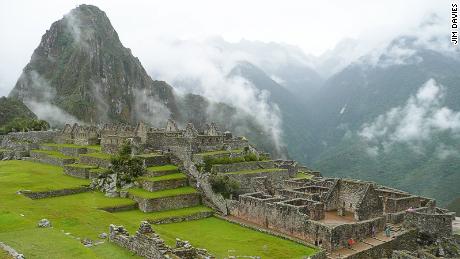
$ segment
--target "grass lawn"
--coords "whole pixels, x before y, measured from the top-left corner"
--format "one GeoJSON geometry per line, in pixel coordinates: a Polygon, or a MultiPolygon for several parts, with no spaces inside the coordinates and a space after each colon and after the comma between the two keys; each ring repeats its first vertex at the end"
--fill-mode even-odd
{"type": "MultiPolygon", "coordinates": [[[[115,213],[110,213],[97,208],[122,206],[132,204],[133,200],[122,198],[108,198],[99,192],[90,192],[52,198],[33,200],[21,195],[15,194],[18,189],[29,189],[33,190],[45,188],[56,189],[77,186],[89,181],[64,175],[61,168],[50,165],[25,161],[0,161],[0,220],[0,240],[25,254],[26,258],[52,259],[81,258],[105,258],[109,259],[128,258],[139,258],[130,252],[104,240],[97,238],[101,232],[108,232],[109,224],[124,225],[133,235],[139,226],[141,220],[148,218],[161,218],[173,215],[185,215],[190,213],[209,210],[208,208],[201,206],[178,210],[149,213],[144,213],[138,210],[115,213]],[[95,241],[105,241],[100,245],[89,248],[84,247],[79,240],[85,238],[89,238],[95,241]],[[37,227],[37,223],[42,217],[50,220],[53,227],[44,229],[37,227]]],[[[298,244],[235,225],[216,218],[209,218],[195,221],[152,226],[169,244],[173,244],[176,237],[191,241],[193,245],[207,249],[213,253],[219,258],[226,256],[229,250],[236,250],[233,254],[244,255],[259,255],[263,258],[299,258],[312,252],[311,248],[305,247],[298,244]]]]}
{"type": "Polygon", "coordinates": [[[175,174],[170,174],[161,176],[153,177],[141,177],[138,179],[143,180],[154,182],[170,180],[183,179],[187,178],[186,177],[185,174],[181,173],[173,173],[175,174]]]}
{"type": "Polygon", "coordinates": [[[263,169],[247,170],[237,171],[225,173],[226,174],[251,174],[255,173],[270,172],[284,172],[288,170],[286,169],[274,168],[270,168],[268,169],[263,169]]]}
{"type": "Polygon", "coordinates": [[[25,161],[12,160],[8,161],[4,161],[0,162],[0,184],[4,190],[7,186],[14,189],[9,191],[14,193],[19,190],[44,191],[55,190],[80,187],[82,185],[89,185],[91,181],[84,179],[80,179],[65,175],[61,167],[45,164],[25,161]],[[14,184],[7,184],[10,182],[14,182],[14,184]]]}
{"type": "Polygon", "coordinates": [[[65,159],[69,159],[73,158],[73,157],[65,155],[58,151],[50,150],[31,150],[31,152],[38,153],[43,153],[53,157],[65,159]]]}
{"type": "Polygon", "coordinates": [[[155,166],[147,167],[146,170],[149,171],[153,172],[168,171],[174,171],[174,170],[178,171],[178,167],[174,165],[166,165],[162,166],[155,166]]]}
{"type": "Polygon", "coordinates": [[[176,237],[190,241],[193,246],[205,248],[218,258],[224,258],[232,255],[237,256],[259,256],[263,258],[302,258],[305,256],[312,255],[315,251],[314,249],[286,240],[248,229],[232,223],[214,217],[192,221],[171,224],[155,225],[154,228],[166,242],[170,245],[174,244],[176,237]]]}
{"type": "Polygon", "coordinates": [[[133,188],[129,189],[129,193],[136,196],[143,198],[155,198],[168,197],[180,195],[185,194],[190,194],[198,192],[193,188],[191,187],[179,187],[181,188],[170,189],[152,192],[139,188],[133,188]]]}
{"type": "Polygon", "coordinates": [[[240,153],[243,151],[241,150],[217,150],[219,151],[214,151],[199,153],[196,154],[198,155],[207,156],[212,155],[225,154],[236,153],[240,153]]]}
{"type": "MultiPolygon", "coordinates": [[[[167,218],[175,216],[184,216],[201,212],[208,212],[213,210],[205,206],[201,206],[190,207],[174,210],[163,211],[157,212],[145,213],[139,210],[133,210],[113,213],[117,217],[124,218],[122,219],[135,222],[139,222],[145,220],[155,220],[167,218]]],[[[133,229],[133,231],[135,230],[137,229],[133,229]]]]}

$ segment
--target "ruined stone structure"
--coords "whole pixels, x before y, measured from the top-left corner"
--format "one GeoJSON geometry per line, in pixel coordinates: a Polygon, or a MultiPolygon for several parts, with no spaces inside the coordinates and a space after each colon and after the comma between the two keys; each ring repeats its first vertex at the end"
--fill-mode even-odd
{"type": "MultiPolygon", "coordinates": [[[[434,207],[434,200],[412,195],[369,182],[356,180],[316,177],[312,179],[294,179],[284,181],[284,187],[271,195],[266,192],[257,192],[240,195],[238,201],[231,201],[230,214],[235,217],[284,234],[315,244],[319,244],[328,251],[332,251],[347,247],[347,241],[351,238],[355,240],[363,240],[370,238],[378,232],[382,232],[388,222],[396,224],[403,224],[406,229],[416,229],[421,232],[434,236],[449,236],[452,232],[453,213],[434,207]]],[[[392,250],[400,244],[394,244],[392,250]]]]}
{"type": "Polygon", "coordinates": [[[176,247],[173,248],[166,245],[162,239],[156,234],[149,223],[145,221],[143,221],[135,235],[130,236],[128,232],[121,226],[110,225],[109,232],[109,241],[114,243],[131,251],[140,256],[150,259],[175,258],[191,259],[204,258],[208,259],[215,258],[204,249],[195,248],[185,241],[176,238],[176,247]]]}
{"type": "Polygon", "coordinates": [[[95,126],[83,126],[76,123],[72,126],[67,123],[58,135],[57,135],[55,139],[57,143],[65,144],[88,145],[95,145],[99,144],[99,129],[95,126]]]}

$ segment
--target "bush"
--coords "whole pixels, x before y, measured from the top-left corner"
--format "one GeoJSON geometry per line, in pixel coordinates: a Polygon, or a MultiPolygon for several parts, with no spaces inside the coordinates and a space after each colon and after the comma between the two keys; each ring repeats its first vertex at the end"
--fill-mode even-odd
{"type": "Polygon", "coordinates": [[[227,157],[213,158],[209,156],[205,156],[203,159],[203,164],[197,166],[198,170],[202,171],[203,170],[206,172],[210,172],[213,164],[230,164],[242,162],[257,161],[262,160],[263,159],[258,159],[256,154],[252,153],[248,153],[250,154],[247,154],[242,157],[227,157]]]}
{"type": "Polygon", "coordinates": [[[136,178],[144,174],[145,170],[142,159],[138,157],[132,156],[131,151],[132,153],[132,146],[128,143],[124,143],[120,148],[119,152],[116,156],[111,159],[111,165],[109,169],[108,174],[117,174],[117,187],[119,188],[127,184],[133,183],[136,178]]]}
{"type": "Polygon", "coordinates": [[[1,128],[0,129],[1,133],[6,134],[10,132],[17,131],[35,131],[46,130],[50,127],[49,123],[43,120],[32,119],[22,118],[16,118],[10,122],[6,124],[1,128]]]}
{"type": "Polygon", "coordinates": [[[214,192],[219,193],[225,198],[229,198],[231,194],[237,194],[237,190],[239,189],[239,183],[234,180],[226,175],[222,175],[218,174],[220,175],[211,175],[210,180],[211,185],[214,192]]]}

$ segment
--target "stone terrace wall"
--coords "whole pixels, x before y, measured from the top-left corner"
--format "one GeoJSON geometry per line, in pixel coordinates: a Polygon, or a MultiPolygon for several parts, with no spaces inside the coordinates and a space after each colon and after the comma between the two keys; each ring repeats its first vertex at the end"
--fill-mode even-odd
{"type": "Polygon", "coordinates": [[[81,163],[99,167],[108,168],[110,168],[109,167],[111,163],[110,159],[107,159],[90,156],[83,155],[79,157],[81,163]]]}
{"type": "Polygon", "coordinates": [[[216,164],[212,166],[212,168],[211,172],[214,173],[220,173],[233,172],[245,170],[250,170],[263,169],[274,168],[274,162],[272,161],[253,161],[249,162],[245,162],[229,164],[216,164]]]}
{"type": "Polygon", "coordinates": [[[239,183],[239,192],[242,193],[254,192],[253,185],[253,179],[259,177],[267,177],[267,180],[270,181],[273,186],[281,188],[283,181],[290,178],[289,172],[284,169],[280,169],[280,171],[266,172],[253,173],[243,174],[226,174],[231,178],[239,183]]]}
{"type": "Polygon", "coordinates": [[[11,142],[37,143],[40,143],[53,142],[55,137],[60,133],[57,131],[30,131],[28,132],[12,132],[3,137],[1,146],[4,147],[8,148],[11,142]]]}
{"type": "Polygon", "coordinates": [[[157,198],[153,199],[139,197],[130,195],[139,205],[139,209],[144,212],[162,211],[165,210],[177,209],[199,205],[201,201],[199,193],[194,193],[190,194],[187,194],[168,197],[157,198]]]}
{"type": "Polygon", "coordinates": [[[430,209],[407,212],[404,217],[403,225],[407,228],[417,228],[419,232],[435,237],[444,237],[452,235],[452,222],[455,218],[455,212],[446,212],[437,208],[433,212],[430,209]]]}
{"type": "Polygon", "coordinates": [[[29,198],[34,199],[40,199],[54,197],[69,195],[86,192],[90,191],[90,187],[83,186],[81,187],[73,188],[57,190],[39,192],[25,191],[20,191],[23,195],[29,198]]]}

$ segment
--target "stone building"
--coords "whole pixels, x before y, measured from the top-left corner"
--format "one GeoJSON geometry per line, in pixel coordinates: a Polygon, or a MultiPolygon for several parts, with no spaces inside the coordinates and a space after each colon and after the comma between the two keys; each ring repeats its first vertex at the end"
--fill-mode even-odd
{"type": "Polygon", "coordinates": [[[55,140],[57,143],[64,144],[89,145],[94,145],[99,144],[100,133],[96,126],[85,126],[74,123],[73,126],[66,124],[59,134],[56,136],[55,140]]]}

